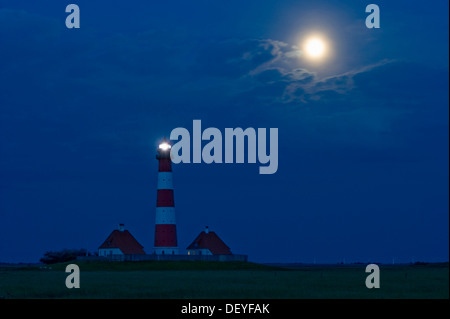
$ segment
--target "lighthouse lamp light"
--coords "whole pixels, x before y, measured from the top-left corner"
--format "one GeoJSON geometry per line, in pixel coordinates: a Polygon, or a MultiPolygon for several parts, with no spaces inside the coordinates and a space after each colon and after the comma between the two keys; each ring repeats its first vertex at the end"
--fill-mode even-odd
{"type": "Polygon", "coordinates": [[[170,149],[171,149],[171,145],[165,142],[163,144],[162,142],[159,146],[160,149],[164,151],[166,151],[170,149]]]}

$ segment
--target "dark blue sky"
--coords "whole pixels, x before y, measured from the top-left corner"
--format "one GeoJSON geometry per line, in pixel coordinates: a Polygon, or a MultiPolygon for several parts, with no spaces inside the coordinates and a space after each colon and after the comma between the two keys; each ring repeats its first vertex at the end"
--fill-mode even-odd
{"type": "Polygon", "coordinates": [[[174,164],[175,197],[179,245],[183,250],[206,225],[218,233],[234,253],[246,253],[253,262],[309,262],[370,261],[390,262],[394,256],[398,262],[411,260],[440,261],[449,260],[449,92],[449,34],[448,1],[375,1],[381,8],[381,29],[365,28],[365,1],[93,1],[75,1],[81,8],[81,30],[65,28],[65,1],[0,1],[0,262],[37,261],[46,250],[86,247],[93,252],[121,221],[150,253],[153,243],[157,177],[156,144],[178,126],[192,130],[192,119],[201,119],[203,127],[279,128],[279,168],[275,175],[258,175],[258,164],[174,164]],[[322,63],[314,64],[294,54],[303,40],[316,31],[328,37],[332,54],[322,63]]]}

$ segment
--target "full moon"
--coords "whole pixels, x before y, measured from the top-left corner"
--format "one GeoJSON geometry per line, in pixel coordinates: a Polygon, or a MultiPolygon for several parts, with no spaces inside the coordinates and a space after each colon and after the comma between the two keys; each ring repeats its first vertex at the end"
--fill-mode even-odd
{"type": "Polygon", "coordinates": [[[326,54],[327,46],[325,41],[319,37],[312,37],[308,39],[307,39],[304,45],[304,50],[308,57],[315,59],[319,59],[323,57],[326,54]]]}

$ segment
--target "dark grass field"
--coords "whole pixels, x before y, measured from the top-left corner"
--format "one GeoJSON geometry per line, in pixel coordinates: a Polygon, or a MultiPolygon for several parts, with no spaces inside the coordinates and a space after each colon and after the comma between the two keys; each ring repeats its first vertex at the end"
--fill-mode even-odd
{"type": "Polygon", "coordinates": [[[371,298],[406,299],[427,298],[449,298],[449,263],[443,264],[380,266],[381,289],[367,289],[365,285],[366,274],[364,265],[326,266],[273,267],[251,263],[177,262],[74,262],[80,266],[81,289],[67,289],[65,285],[65,264],[52,265],[50,270],[37,267],[20,267],[16,266],[0,267],[0,298],[81,298],[98,299],[121,298],[208,299],[289,299],[306,298],[310,299],[371,298]]]}

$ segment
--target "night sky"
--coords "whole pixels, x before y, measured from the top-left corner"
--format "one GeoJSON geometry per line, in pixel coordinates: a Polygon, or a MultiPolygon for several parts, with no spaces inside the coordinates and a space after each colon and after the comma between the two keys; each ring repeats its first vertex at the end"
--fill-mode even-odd
{"type": "Polygon", "coordinates": [[[179,248],[182,252],[206,225],[223,239],[234,253],[249,254],[249,261],[264,262],[370,262],[449,261],[449,31],[448,1],[281,1],[277,0],[215,1],[32,1],[0,0],[0,262],[37,262],[46,251],[67,248],[86,248],[93,252],[121,222],[151,254],[153,243],[158,163],[155,157],[158,142],[178,126],[192,131],[192,120],[201,119],[203,128],[279,128],[279,170],[273,175],[259,175],[259,164],[173,164],[179,248]],[[309,60],[300,48],[302,41],[315,32],[326,36],[330,54],[320,62],[309,60]],[[76,2],[81,10],[81,29],[67,29],[65,6],[76,2]],[[367,29],[365,7],[372,2],[380,5],[381,29],[367,29]]]}

